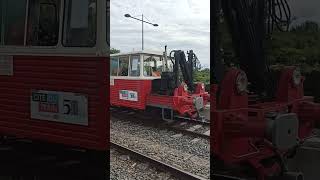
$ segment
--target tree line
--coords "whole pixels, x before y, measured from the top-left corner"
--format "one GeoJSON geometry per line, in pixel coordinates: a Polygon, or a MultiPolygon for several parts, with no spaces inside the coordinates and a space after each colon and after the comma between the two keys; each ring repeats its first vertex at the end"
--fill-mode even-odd
{"type": "MultiPolygon", "coordinates": [[[[311,21],[306,21],[298,25],[292,26],[288,32],[284,32],[276,31],[271,35],[270,40],[266,45],[267,58],[269,65],[297,65],[302,67],[303,71],[320,70],[320,27],[318,23],[311,21]]],[[[237,65],[238,61],[234,53],[232,45],[232,40],[227,28],[225,24],[222,27],[222,44],[224,52],[223,57],[226,63],[237,65]]]]}

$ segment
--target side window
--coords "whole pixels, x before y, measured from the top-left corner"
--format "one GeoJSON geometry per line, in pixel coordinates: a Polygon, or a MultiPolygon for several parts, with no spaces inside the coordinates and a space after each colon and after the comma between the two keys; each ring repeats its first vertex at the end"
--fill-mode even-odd
{"type": "Polygon", "coordinates": [[[163,69],[163,63],[164,65],[162,58],[163,57],[157,56],[153,56],[153,59],[155,63],[156,71],[160,73],[161,73],[163,69]]]}
{"type": "Polygon", "coordinates": [[[113,58],[111,59],[110,68],[110,72],[111,76],[117,76],[118,72],[118,64],[119,66],[118,58],[113,58]]]}
{"type": "Polygon", "coordinates": [[[146,56],[145,54],[144,59],[144,76],[150,76],[148,77],[154,76],[152,77],[157,77],[161,76],[162,69],[163,63],[162,59],[158,56],[146,56]]]}
{"type": "Polygon", "coordinates": [[[3,11],[4,13],[3,6],[3,0],[0,0],[0,45],[2,45],[3,39],[3,29],[2,31],[3,26],[2,24],[3,22],[2,18],[3,20],[3,11]]]}
{"type": "Polygon", "coordinates": [[[130,63],[130,76],[134,76],[136,77],[140,76],[140,56],[131,56],[130,63]]]}
{"type": "Polygon", "coordinates": [[[144,56],[143,60],[144,70],[143,75],[146,76],[152,76],[152,67],[154,66],[154,62],[151,61],[152,57],[153,56],[144,55],[143,58],[144,56]]]}
{"type": "Polygon", "coordinates": [[[120,57],[119,60],[119,72],[118,76],[128,76],[129,59],[128,57],[127,57],[120,57]]]}
{"type": "Polygon", "coordinates": [[[96,42],[96,32],[97,28],[96,24],[97,14],[97,5],[96,0],[66,0],[65,7],[65,14],[66,16],[64,22],[64,28],[63,45],[73,47],[91,47],[95,46],[96,42]]]}
{"type": "Polygon", "coordinates": [[[29,6],[28,32],[27,45],[38,46],[53,46],[58,43],[59,25],[59,16],[60,0],[31,0],[29,6]]]}
{"type": "Polygon", "coordinates": [[[3,9],[2,14],[2,29],[4,34],[3,36],[3,40],[5,45],[24,45],[24,39],[26,12],[26,0],[1,0],[3,9]]]}

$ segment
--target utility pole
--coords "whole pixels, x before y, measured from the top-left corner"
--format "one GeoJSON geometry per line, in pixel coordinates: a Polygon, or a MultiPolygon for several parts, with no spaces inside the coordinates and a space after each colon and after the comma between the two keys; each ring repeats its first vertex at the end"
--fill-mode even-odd
{"type": "Polygon", "coordinates": [[[142,50],[144,50],[144,23],[150,24],[156,27],[160,25],[157,24],[155,24],[145,21],[144,20],[144,16],[142,13],[142,19],[139,19],[135,17],[133,17],[129,14],[125,14],[124,16],[128,18],[133,18],[134,19],[142,22],[142,50]]]}

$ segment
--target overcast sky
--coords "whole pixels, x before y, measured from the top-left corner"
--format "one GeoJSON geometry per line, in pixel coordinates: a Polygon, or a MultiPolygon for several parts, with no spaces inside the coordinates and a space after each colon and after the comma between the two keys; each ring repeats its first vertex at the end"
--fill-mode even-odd
{"type": "Polygon", "coordinates": [[[320,23],[320,10],[319,12],[320,6],[320,1],[318,0],[288,0],[290,6],[292,11],[292,16],[296,18],[297,23],[300,23],[305,21],[308,20],[314,21],[320,23]]]}
{"type": "MultiPolygon", "coordinates": [[[[123,52],[126,52],[134,50],[141,50],[141,23],[133,19],[123,17],[127,13],[136,16],[143,14],[151,22],[159,24],[159,27],[154,27],[145,23],[144,35],[145,50],[163,51],[165,45],[168,45],[169,50],[180,49],[185,51],[193,49],[197,55],[201,63],[201,64],[209,66],[210,62],[210,0],[123,0],[119,1],[115,0],[110,0],[111,20],[110,24],[111,40],[111,47],[119,49],[123,52]]],[[[320,0],[288,0],[291,7],[293,16],[297,18],[298,23],[308,20],[312,20],[320,23],[320,0]]]]}
{"type": "Polygon", "coordinates": [[[125,18],[124,14],[129,14],[133,16],[137,16],[143,14],[150,22],[160,24],[156,27],[144,23],[144,49],[147,50],[164,51],[164,46],[167,45],[169,50],[174,50],[174,49],[187,51],[192,49],[197,55],[202,65],[210,66],[210,0],[123,0],[119,1],[115,0],[110,0],[111,21],[110,23],[111,47],[122,50],[120,52],[126,52],[134,50],[141,50],[141,22],[130,18],[125,18]]]}

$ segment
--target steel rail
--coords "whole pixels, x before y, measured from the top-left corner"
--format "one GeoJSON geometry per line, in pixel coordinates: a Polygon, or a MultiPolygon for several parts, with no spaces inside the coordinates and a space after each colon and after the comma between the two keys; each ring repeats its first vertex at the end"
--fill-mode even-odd
{"type": "Polygon", "coordinates": [[[155,159],[149,156],[143,154],[136,151],[123,146],[114,142],[110,141],[110,146],[115,148],[124,153],[133,156],[137,159],[142,161],[151,163],[151,164],[155,165],[156,168],[162,170],[166,172],[170,172],[174,177],[185,180],[206,180],[206,178],[199,176],[183,170],[177,168],[168,164],[155,159]]]}

